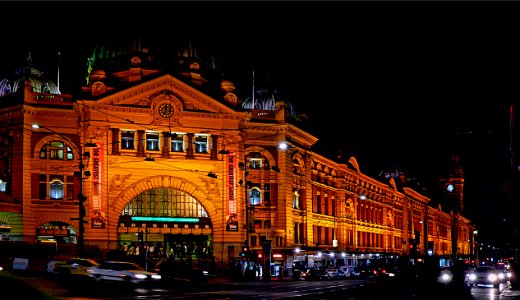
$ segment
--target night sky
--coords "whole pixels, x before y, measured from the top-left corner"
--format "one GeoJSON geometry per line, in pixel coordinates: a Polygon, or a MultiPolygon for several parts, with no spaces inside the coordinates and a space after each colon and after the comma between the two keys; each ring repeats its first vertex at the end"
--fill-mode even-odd
{"type": "Polygon", "coordinates": [[[344,160],[355,155],[363,173],[375,176],[384,168],[397,168],[409,176],[425,182],[432,181],[453,152],[462,154],[466,177],[465,205],[466,215],[484,227],[493,228],[501,213],[500,186],[509,174],[508,105],[519,98],[518,86],[520,70],[520,3],[513,2],[391,1],[376,2],[268,1],[264,2],[238,1],[181,2],[177,1],[139,2],[22,1],[0,3],[2,34],[0,72],[3,76],[22,64],[30,50],[35,67],[53,74],[57,68],[57,51],[61,52],[60,68],[62,93],[76,93],[83,83],[89,41],[102,37],[118,36],[144,32],[165,38],[188,31],[204,39],[225,64],[224,74],[243,91],[250,90],[253,69],[259,77],[268,75],[280,98],[290,102],[298,113],[309,118],[310,130],[321,140],[312,149],[333,159],[341,154],[344,160]]]}

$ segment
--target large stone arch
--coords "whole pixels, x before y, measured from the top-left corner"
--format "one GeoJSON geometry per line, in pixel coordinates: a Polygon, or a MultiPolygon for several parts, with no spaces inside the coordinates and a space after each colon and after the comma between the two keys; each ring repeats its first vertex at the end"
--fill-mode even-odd
{"type": "Polygon", "coordinates": [[[148,177],[138,181],[126,188],[114,202],[112,206],[113,210],[113,213],[109,214],[109,224],[117,228],[119,219],[124,208],[130,201],[143,192],[155,188],[168,188],[182,191],[190,195],[198,201],[203,206],[212,222],[214,226],[215,220],[221,220],[221,218],[217,212],[217,208],[211,200],[211,196],[206,192],[201,187],[186,179],[173,176],[160,175],[156,176],[148,177]]]}

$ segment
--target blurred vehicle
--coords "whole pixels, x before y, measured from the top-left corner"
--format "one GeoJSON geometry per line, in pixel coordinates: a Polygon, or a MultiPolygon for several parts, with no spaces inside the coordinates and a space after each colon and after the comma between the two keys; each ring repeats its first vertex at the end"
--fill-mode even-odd
{"type": "Polygon", "coordinates": [[[466,282],[468,286],[492,285],[494,288],[498,288],[500,283],[503,282],[505,275],[502,271],[494,267],[490,266],[479,266],[472,270],[467,273],[466,278],[466,282]]]}
{"type": "Polygon", "coordinates": [[[311,268],[306,271],[307,272],[302,273],[302,276],[304,280],[327,280],[328,278],[328,274],[324,269],[316,268],[311,268]]]}
{"type": "Polygon", "coordinates": [[[327,269],[325,270],[326,274],[326,278],[323,279],[332,280],[336,280],[340,279],[342,275],[340,273],[339,269],[327,269]]]}
{"type": "Polygon", "coordinates": [[[513,277],[514,275],[510,265],[502,262],[498,263],[497,263],[495,267],[502,273],[505,275],[503,276],[501,276],[500,279],[501,283],[504,283],[509,281],[513,281],[514,279],[513,277]]]}
{"type": "Polygon", "coordinates": [[[370,268],[368,273],[367,276],[370,277],[378,277],[389,276],[389,273],[387,269],[383,267],[374,267],[370,268]]]}
{"type": "Polygon", "coordinates": [[[448,285],[452,283],[454,276],[454,275],[453,271],[451,267],[442,267],[440,271],[438,276],[437,277],[437,282],[443,284],[448,285]]]}
{"type": "Polygon", "coordinates": [[[186,281],[198,283],[204,283],[208,282],[210,275],[209,271],[204,268],[191,266],[192,264],[184,261],[166,260],[160,260],[154,265],[153,271],[157,273],[161,276],[162,281],[186,281]]]}
{"type": "Polygon", "coordinates": [[[511,270],[507,269],[499,269],[499,271],[504,275],[502,276],[499,275],[500,282],[503,283],[510,281],[513,279],[513,274],[511,270]]]}
{"type": "Polygon", "coordinates": [[[51,273],[63,275],[89,276],[87,271],[89,267],[98,266],[99,264],[98,262],[92,259],[84,258],[73,258],[66,261],[51,261],[49,262],[47,271],[51,273]]]}
{"type": "Polygon", "coordinates": [[[154,272],[149,272],[140,266],[132,262],[116,261],[105,261],[96,266],[90,267],[87,270],[90,277],[94,278],[99,281],[104,280],[136,283],[155,282],[159,282],[162,276],[154,272]]]}
{"type": "Polygon", "coordinates": [[[351,275],[351,269],[350,267],[342,266],[338,269],[339,277],[339,279],[348,279],[351,275]]]}
{"type": "Polygon", "coordinates": [[[350,270],[351,277],[356,278],[366,278],[368,275],[370,271],[367,268],[358,266],[352,266],[350,270]]]}

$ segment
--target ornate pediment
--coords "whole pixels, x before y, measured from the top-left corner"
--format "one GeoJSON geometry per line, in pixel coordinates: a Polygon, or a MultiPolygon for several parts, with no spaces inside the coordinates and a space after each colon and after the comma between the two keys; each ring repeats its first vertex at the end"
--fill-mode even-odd
{"type": "Polygon", "coordinates": [[[139,108],[149,107],[152,111],[157,107],[158,103],[162,103],[165,101],[172,101],[172,104],[180,111],[204,112],[211,113],[233,113],[232,109],[170,75],[166,75],[129,88],[100,99],[96,101],[98,105],[109,105],[131,107],[141,107],[139,108]]]}

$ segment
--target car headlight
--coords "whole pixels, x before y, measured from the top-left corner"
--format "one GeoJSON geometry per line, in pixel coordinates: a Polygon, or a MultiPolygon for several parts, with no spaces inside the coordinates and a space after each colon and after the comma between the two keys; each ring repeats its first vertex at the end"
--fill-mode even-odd
{"type": "Polygon", "coordinates": [[[154,274],[150,277],[152,277],[152,279],[160,280],[161,279],[161,275],[157,274],[154,274]]]}
{"type": "Polygon", "coordinates": [[[441,280],[444,282],[450,282],[451,280],[451,276],[449,274],[445,273],[443,275],[442,273],[441,280]]]}
{"type": "Polygon", "coordinates": [[[499,273],[498,276],[498,278],[502,280],[503,278],[504,280],[505,276],[503,273],[499,273]]]}
{"type": "Polygon", "coordinates": [[[475,281],[477,277],[476,276],[475,274],[470,274],[468,277],[469,280],[471,281],[475,281]]]}
{"type": "Polygon", "coordinates": [[[496,281],[498,278],[499,277],[495,274],[489,274],[488,276],[488,280],[492,282],[496,281]]]}
{"type": "Polygon", "coordinates": [[[135,274],[135,278],[140,279],[145,279],[148,277],[146,275],[140,274],[135,274]]]}

